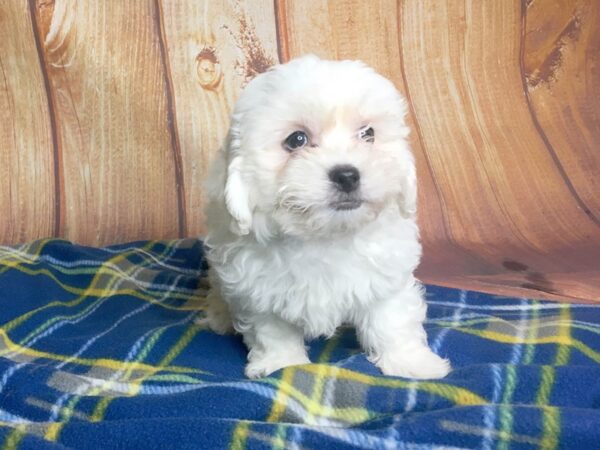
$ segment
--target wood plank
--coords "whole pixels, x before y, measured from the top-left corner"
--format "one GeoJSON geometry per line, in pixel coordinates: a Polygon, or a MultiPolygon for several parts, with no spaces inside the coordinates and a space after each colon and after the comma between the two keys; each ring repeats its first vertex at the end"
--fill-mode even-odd
{"type": "Polygon", "coordinates": [[[244,2],[187,0],[183,1],[160,1],[161,18],[168,59],[169,70],[176,108],[176,121],[183,164],[187,229],[192,236],[203,233],[203,184],[211,158],[224,140],[229,122],[229,114],[241,88],[250,79],[277,62],[277,48],[273,1],[248,1],[244,2]]]}
{"type": "MultiPolygon", "coordinates": [[[[571,295],[563,277],[551,278],[552,274],[578,274],[597,266],[600,235],[598,225],[579,207],[554,160],[529,111],[520,68],[522,12],[520,2],[485,2],[445,3],[407,0],[403,3],[401,23],[404,64],[409,88],[433,172],[448,209],[452,233],[460,243],[498,267],[498,275],[477,278],[477,272],[458,274],[451,266],[434,268],[430,274],[430,280],[443,282],[444,277],[464,275],[465,279],[490,281],[505,288],[525,288],[557,295],[571,295]]],[[[600,284],[580,278],[600,294],[600,284]]]]}
{"type": "Polygon", "coordinates": [[[26,2],[11,1],[0,4],[0,215],[0,243],[16,243],[52,235],[55,227],[55,202],[59,199],[55,196],[54,173],[54,157],[48,102],[29,10],[26,2]]]}
{"type": "Polygon", "coordinates": [[[563,176],[579,206],[591,219],[600,224],[600,86],[600,72],[597,67],[600,62],[600,2],[593,0],[562,0],[550,2],[531,2],[525,12],[525,36],[523,58],[523,67],[526,80],[526,91],[533,115],[547,140],[547,144],[562,172],[563,176]]]}
{"type": "Polygon", "coordinates": [[[62,157],[64,193],[64,220],[58,234],[75,241],[90,244],[103,244],[137,239],[177,237],[180,233],[175,167],[177,160],[168,121],[168,104],[165,73],[162,66],[157,13],[151,0],[139,0],[123,2],[73,2],[62,0],[47,2],[38,0],[35,7],[39,34],[42,38],[45,62],[55,103],[58,140],[62,157]]]}

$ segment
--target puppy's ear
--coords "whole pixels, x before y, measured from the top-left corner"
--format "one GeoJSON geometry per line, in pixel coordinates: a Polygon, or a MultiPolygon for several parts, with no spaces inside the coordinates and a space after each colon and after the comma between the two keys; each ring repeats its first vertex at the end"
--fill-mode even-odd
{"type": "Polygon", "coordinates": [[[410,130],[406,123],[405,119],[408,111],[408,106],[406,101],[396,90],[397,104],[396,114],[399,119],[397,123],[400,126],[398,130],[402,140],[402,145],[404,152],[402,159],[402,176],[400,184],[401,190],[397,200],[401,215],[405,218],[410,219],[416,218],[417,208],[417,186],[416,167],[413,155],[411,151],[408,138],[410,133],[410,130]]]}
{"type": "Polygon", "coordinates": [[[401,191],[398,197],[398,204],[401,215],[405,218],[416,218],[417,204],[417,189],[416,170],[414,162],[411,157],[410,160],[406,161],[406,165],[403,171],[403,176],[401,182],[401,191]]]}
{"type": "Polygon", "coordinates": [[[252,225],[252,213],[250,203],[250,193],[247,184],[242,175],[243,159],[240,150],[241,141],[238,128],[239,119],[234,116],[227,140],[226,147],[226,159],[227,163],[226,172],[226,178],[224,192],[225,204],[228,211],[232,218],[230,227],[231,231],[239,235],[245,235],[250,232],[252,225]]]}

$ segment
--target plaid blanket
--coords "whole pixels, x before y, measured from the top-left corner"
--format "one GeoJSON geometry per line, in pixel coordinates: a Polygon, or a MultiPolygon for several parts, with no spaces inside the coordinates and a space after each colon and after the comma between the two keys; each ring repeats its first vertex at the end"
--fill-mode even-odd
{"type": "Polygon", "coordinates": [[[200,241],[141,242],[101,249],[77,246],[62,240],[42,240],[18,247],[0,247],[0,445],[7,449],[113,448],[298,449],[364,448],[368,449],[497,448],[562,448],[585,449],[600,448],[600,308],[500,297],[428,286],[429,316],[427,327],[432,348],[452,361],[454,370],[446,379],[434,382],[385,377],[362,355],[352,329],[342,329],[333,339],[311,342],[310,353],[313,364],[285,369],[266,379],[250,381],[242,377],[246,351],[239,336],[219,336],[195,324],[194,319],[203,314],[205,264],[200,241]]]}

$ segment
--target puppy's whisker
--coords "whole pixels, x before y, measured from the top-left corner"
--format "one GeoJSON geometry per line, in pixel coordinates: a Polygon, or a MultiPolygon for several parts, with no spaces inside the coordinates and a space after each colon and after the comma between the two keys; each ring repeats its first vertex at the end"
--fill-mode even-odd
{"type": "Polygon", "coordinates": [[[310,205],[307,205],[296,202],[296,201],[285,200],[281,202],[280,201],[280,206],[284,209],[294,212],[298,212],[303,214],[309,211],[310,209],[310,205]]]}

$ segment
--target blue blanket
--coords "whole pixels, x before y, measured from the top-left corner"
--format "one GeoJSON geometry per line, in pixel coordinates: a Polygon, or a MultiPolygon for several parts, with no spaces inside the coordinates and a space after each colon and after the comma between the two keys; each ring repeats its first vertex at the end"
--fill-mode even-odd
{"type": "Polygon", "coordinates": [[[77,246],[63,240],[45,240],[18,247],[0,247],[0,446],[9,449],[206,448],[324,449],[345,448],[385,449],[478,448],[561,448],[585,449],[600,448],[600,308],[500,297],[428,286],[429,316],[427,326],[431,347],[452,361],[454,370],[445,380],[431,382],[382,376],[361,352],[352,329],[342,329],[333,339],[311,342],[310,355],[314,364],[284,369],[267,378],[250,382],[242,376],[246,352],[239,336],[219,336],[194,323],[203,313],[205,263],[200,241],[141,242],[101,249],[77,246]]]}

